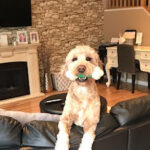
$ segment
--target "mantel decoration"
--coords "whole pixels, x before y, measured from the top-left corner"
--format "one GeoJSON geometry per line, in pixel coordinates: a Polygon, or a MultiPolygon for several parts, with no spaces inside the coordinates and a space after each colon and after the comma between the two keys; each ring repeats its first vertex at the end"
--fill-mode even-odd
{"type": "Polygon", "coordinates": [[[14,36],[12,38],[12,45],[15,46],[17,45],[17,38],[18,37],[14,36]]]}
{"type": "Polygon", "coordinates": [[[39,43],[39,39],[38,32],[37,31],[33,31],[31,32],[30,33],[30,43],[39,43]]]}
{"type": "Polygon", "coordinates": [[[52,84],[50,72],[50,64],[49,60],[50,54],[47,52],[49,51],[47,47],[44,45],[43,44],[40,48],[42,49],[40,49],[42,52],[40,58],[41,56],[41,62],[42,62],[41,67],[42,77],[41,75],[42,79],[43,91],[45,93],[52,91],[52,84]]]}
{"type": "Polygon", "coordinates": [[[28,39],[27,32],[25,31],[17,31],[17,38],[18,44],[28,44],[28,39]]]}
{"type": "Polygon", "coordinates": [[[8,44],[8,37],[6,32],[6,34],[4,33],[0,33],[0,46],[7,46],[8,44]]]}

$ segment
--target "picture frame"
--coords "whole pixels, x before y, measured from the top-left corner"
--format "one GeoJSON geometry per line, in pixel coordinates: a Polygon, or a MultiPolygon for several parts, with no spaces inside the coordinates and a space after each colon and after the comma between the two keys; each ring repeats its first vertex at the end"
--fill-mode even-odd
{"type": "Polygon", "coordinates": [[[136,44],[140,46],[142,43],[143,33],[141,32],[137,32],[136,40],[136,44]]]}
{"type": "Polygon", "coordinates": [[[112,37],[111,39],[111,43],[118,43],[119,42],[119,38],[116,38],[112,37]]]}
{"type": "Polygon", "coordinates": [[[17,31],[17,38],[18,44],[28,44],[28,40],[27,31],[17,31]]]}
{"type": "Polygon", "coordinates": [[[134,29],[127,29],[126,31],[125,29],[124,36],[126,39],[135,39],[136,37],[136,32],[138,32],[134,29]]]}
{"type": "Polygon", "coordinates": [[[0,46],[7,46],[8,44],[8,38],[7,34],[0,34],[0,46]]]}
{"type": "Polygon", "coordinates": [[[37,31],[33,31],[31,32],[30,33],[30,42],[31,44],[35,43],[39,43],[39,39],[38,32],[37,31]]]}

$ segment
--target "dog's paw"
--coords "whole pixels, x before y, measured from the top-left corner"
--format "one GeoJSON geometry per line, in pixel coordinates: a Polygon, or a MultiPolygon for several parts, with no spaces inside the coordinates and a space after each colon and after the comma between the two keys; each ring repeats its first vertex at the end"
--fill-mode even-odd
{"type": "Polygon", "coordinates": [[[83,136],[82,141],[80,145],[79,150],[92,150],[92,145],[94,140],[94,136],[93,135],[89,133],[85,133],[83,136]]]}
{"type": "Polygon", "coordinates": [[[92,149],[86,146],[82,146],[82,144],[78,150],[92,150],[92,149]]]}
{"type": "Polygon", "coordinates": [[[55,150],[69,150],[69,148],[67,146],[63,145],[56,145],[55,148],[55,150]]]}
{"type": "Polygon", "coordinates": [[[88,145],[88,143],[84,143],[80,144],[80,146],[78,150],[92,150],[91,145],[88,145]]]}
{"type": "Polygon", "coordinates": [[[69,150],[69,135],[64,132],[59,132],[57,136],[57,140],[55,146],[55,150],[69,150]]]}
{"type": "Polygon", "coordinates": [[[55,150],[69,150],[69,148],[61,146],[57,146],[56,145],[55,150]]]}
{"type": "Polygon", "coordinates": [[[68,141],[67,143],[64,139],[60,139],[56,141],[55,150],[69,150],[69,146],[68,141]]]}

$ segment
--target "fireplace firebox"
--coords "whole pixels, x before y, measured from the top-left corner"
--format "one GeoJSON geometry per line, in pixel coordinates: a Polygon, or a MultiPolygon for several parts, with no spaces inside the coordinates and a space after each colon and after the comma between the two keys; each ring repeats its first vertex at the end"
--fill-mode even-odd
{"type": "Polygon", "coordinates": [[[30,94],[29,83],[28,75],[27,62],[11,62],[7,63],[0,63],[0,100],[9,99],[7,98],[12,98],[20,96],[22,96],[30,94]]]}

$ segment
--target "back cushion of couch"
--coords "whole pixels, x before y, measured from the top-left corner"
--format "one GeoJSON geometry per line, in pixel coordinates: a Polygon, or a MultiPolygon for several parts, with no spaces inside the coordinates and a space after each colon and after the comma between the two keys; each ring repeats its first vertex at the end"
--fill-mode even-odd
{"type": "Polygon", "coordinates": [[[21,143],[21,137],[22,129],[22,125],[16,120],[10,117],[2,116],[0,116],[0,149],[8,148],[19,147],[20,147],[21,143]]]}
{"type": "Polygon", "coordinates": [[[123,126],[123,125],[127,125],[131,123],[132,122],[136,121],[137,119],[141,119],[143,117],[150,115],[150,95],[146,96],[145,96],[137,98],[131,99],[127,101],[125,101],[118,103],[114,106],[112,107],[110,113],[111,111],[111,113],[116,119],[119,123],[119,124],[123,126]]]}
{"type": "MultiPolygon", "coordinates": [[[[45,121],[32,121],[30,122],[25,124],[23,128],[23,132],[22,143],[23,146],[40,147],[47,148],[54,148],[58,132],[58,123],[45,121]]],[[[97,138],[95,139],[97,140],[103,136],[109,133],[118,127],[118,123],[116,121],[111,115],[106,113],[102,113],[101,115],[101,119],[97,126],[96,133],[97,138]]],[[[71,129],[70,138],[70,144],[71,148],[76,149],[79,145],[84,132],[83,133],[83,128],[79,127],[80,126],[73,125],[71,129]]]]}

